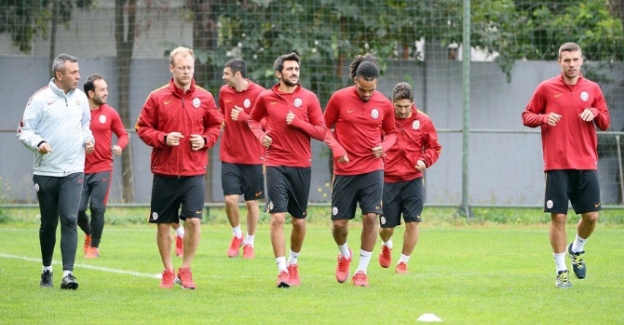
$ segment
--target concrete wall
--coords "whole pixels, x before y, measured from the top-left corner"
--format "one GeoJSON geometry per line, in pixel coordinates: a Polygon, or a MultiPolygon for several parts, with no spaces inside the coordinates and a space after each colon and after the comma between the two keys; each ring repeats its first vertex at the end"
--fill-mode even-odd
{"type": "MultiPolygon", "coordinates": [[[[512,81],[508,83],[496,63],[472,63],[471,75],[470,122],[472,132],[469,138],[469,182],[470,202],[474,204],[492,203],[540,205],[543,200],[542,157],[539,132],[523,127],[520,115],[537,84],[543,80],[557,74],[559,70],[555,62],[517,62],[514,68],[512,81]],[[486,130],[501,130],[497,134],[486,130]]],[[[455,205],[461,203],[462,173],[462,101],[462,78],[461,61],[432,60],[425,63],[413,61],[390,62],[378,85],[379,90],[389,96],[396,81],[409,81],[415,88],[417,106],[431,117],[438,130],[443,150],[440,160],[426,174],[427,203],[455,205]]],[[[0,154],[0,199],[34,202],[36,198],[32,189],[32,154],[19,143],[15,133],[28,97],[48,82],[49,68],[45,57],[0,57],[0,75],[10,76],[0,89],[0,154]]],[[[130,101],[132,109],[131,119],[136,120],[143,102],[150,91],[166,83],[170,76],[165,59],[135,59],[132,64],[130,101]]],[[[132,133],[131,143],[133,150],[136,202],[149,203],[152,176],[149,170],[149,148],[132,133]]],[[[324,144],[313,140],[314,155],[313,166],[313,182],[309,199],[314,202],[325,201],[330,189],[326,185],[331,179],[328,170],[328,159],[324,154],[324,144]]],[[[79,63],[83,80],[91,72],[104,72],[109,84],[109,103],[117,108],[116,84],[117,74],[114,58],[102,57],[93,59],[81,59],[79,63]]],[[[603,200],[605,204],[617,202],[618,192],[616,180],[618,161],[614,155],[599,162],[603,200]]],[[[612,129],[621,131],[623,123],[624,100],[620,97],[623,92],[611,84],[603,87],[606,97],[615,104],[610,107],[612,114],[612,129]]],[[[217,145],[211,158],[214,178],[213,187],[214,201],[223,201],[220,179],[220,165],[217,145]]],[[[115,174],[110,198],[110,202],[121,202],[121,175],[120,158],[115,161],[115,174]]],[[[617,66],[606,72],[616,80],[622,80],[622,66],[617,66]]],[[[134,125],[126,125],[130,130],[134,125]]]]}

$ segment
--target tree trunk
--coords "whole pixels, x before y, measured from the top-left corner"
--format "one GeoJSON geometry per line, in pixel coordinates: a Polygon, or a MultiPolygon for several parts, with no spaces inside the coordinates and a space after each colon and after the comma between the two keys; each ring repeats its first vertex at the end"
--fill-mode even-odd
{"type": "MultiPolygon", "coordinates": [[[[134,124],[130,119],[129,94],[130,86],[131,62],[135,37],[136,9],[136,4],[137,0],[115,0],[115,35],[117,54],[118,80],[119,108],[120,116],[125,127],[128,128],[134,124]],[[125,23],[125,13],[127,16],[127,25],[125,23]]],[[[135,201],[132,150],[131,141],[122,153],[122,188],[123,202],[130,203],[135,201]]]]}

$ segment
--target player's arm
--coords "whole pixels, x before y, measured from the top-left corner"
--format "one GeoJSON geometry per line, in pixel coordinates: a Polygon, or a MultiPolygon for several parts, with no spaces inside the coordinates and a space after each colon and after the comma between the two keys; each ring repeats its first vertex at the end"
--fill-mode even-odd
{"type": "Polygon", "coordinates": [[[438,141],[438,137],[437,132],[432,122],[428,121],[423,127],[423,149],[421,158],[418,160],[422,160],[425,164],[428,169],[430,167],[438,161],[442,148],[438,141]]]}
{"type": "Polygon", "coordinates": [[[336,96],[331,96],[323,116],[324,118],[326,128],[325,137],[324,141],[332,151],[334,159],[338,159],[343,157],[347,155],[347,151],[335,138],[331,129],[334,127],[337,120],[339,116],[339,109],[340,105],[339,101],[336,96]]]}
{"type": "Polygon", "coordinates": [[[137,134],[142,141],[149,146],[156,148],[161,148],[167,146],[165,137],[168,133],[158,130],[158,104],[150,93],[139,115],[135,128],[137,134]]]}
{"type": "Polygon", "coordinates": [[[37,127],[41,118],[41,104],[31,98],[24,111],[22,119],[17,130],[17,134],[19,139],[25,147],[34,152],[38,151],[38,146],[47,141],[40,136],[40,135],[36,133],[37,127]]]}
{"type": "MultiPolygon", "coordinates": [[[[542,94],[543,88],[540,84],[535,91],[533,95],[522,114],[522,119],[523,125],[529,127],[533,128],[538,127],[544,124],[549,124],[548,115],[544,114],[546,106],[547,105],[546,100],[542,94]]],[[[557,121],[552,121],[556,124],[557,121]]]]}
{"type": "Polygon", "coordinates": [[[111,128],[113,132],[117,137],[117,146],[121,148],[121,150],[125,149],[129,141],[129,135],[124,126],[119,115],[116,111],[113,111],[112,117],[111,128]]]}
{"type": "Polygon", "coordinates": [[[597,89],[593,106],[594,120],[595,125],[601,130],[603,131],[608,129],[610,124],[610,115],[608,110],[607,105],[602,92],[599,87],[597,89]]]}
{"type": "Polygon", "coordinates": [[[211,97],[208,101],[208,105],[204,114],[208,115],[204,119],[204,132],[202,135],[205,143],[203,148],[211,148],[217,141],[220,134],[221,126],[223,123],[223,118],[216,106],[215,100],[211,97]]]}
{"type": "Polygon", "coordinates": [[[268,133],[269,129],[265,132],[263,129],[261,121],[267,116],[267,112],[265,102],[265,96],[261,95],[257,99],[248,117],[247,121],[250,128],[252,132],[258,140],[262,142],[264,138],[268,133]]]}
{"type": "Polygon", "coordinates": [[[385,153],[389,149],[394,145],[395,141],[396,143],[397,136],[395,120],[394,109],[392,104],[388,103],[385,110],[384,119],[382,122],[382,126],[383,140],[380,145],[385,153]]]}

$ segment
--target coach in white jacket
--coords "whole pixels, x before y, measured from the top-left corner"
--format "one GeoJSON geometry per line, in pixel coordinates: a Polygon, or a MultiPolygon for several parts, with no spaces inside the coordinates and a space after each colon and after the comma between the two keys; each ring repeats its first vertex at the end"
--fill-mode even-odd
{"type": "Polygon", "coordinates": [[[61,250],[63,266],[63,276],[60,289],[76,290],[79,286],[73,273],[77,244],[77,215],[83,186],[85,154],[91,153],[94,148],[94,138],[89,128],[90,122],[90,111],[87,97],[80,89],[76,89],[80,78],[78,62],[76,58],[67,54],[60,54],[55,59],[52,67],[54,78],[50,80],[49,84],[32,95],[27,104],[18,131],[19,140],[29,149],[35,152],[33,167],[33,181],[39,204],[41,217],[39,235],[43,266],[40,287],[53,287],[52,264],[53,253],[56,242],[56,230],[60,218],[61,226],[61,250]]]}

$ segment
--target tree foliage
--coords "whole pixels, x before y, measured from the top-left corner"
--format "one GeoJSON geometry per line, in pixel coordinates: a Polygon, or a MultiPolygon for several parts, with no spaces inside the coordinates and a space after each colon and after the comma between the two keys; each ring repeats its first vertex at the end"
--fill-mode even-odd
{"type": "Polygon", "coordinates": [[[0,33],[9,33],[14,45],[18,47],[23,53],[30,53],[31,49],[31,41],[37,35],[46,35],[48,30],[49,23],[53,17],[53,6],[58,4],[58,21],[66,25],[71,19],[72,12],[74,5],[78,8],[86,8],[92,6],[94,0],[79,0],[75,1],[69,0],[0,0],[0,33]]]}

